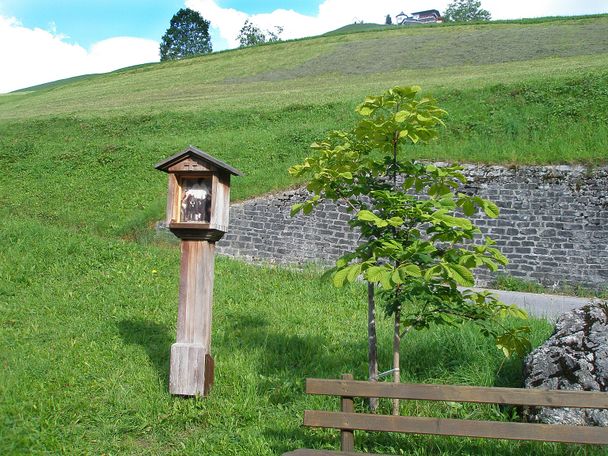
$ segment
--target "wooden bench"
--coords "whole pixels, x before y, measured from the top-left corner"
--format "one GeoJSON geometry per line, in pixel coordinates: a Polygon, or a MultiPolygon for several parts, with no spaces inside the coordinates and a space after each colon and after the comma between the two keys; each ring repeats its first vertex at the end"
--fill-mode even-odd
{"type": "Polygon", "coordinates": [[[602,427],[539,424],[533,423],[487,421],[457,419],[383,415],[354,412],[353,398],[389,398],[406,400],[444,401],[526,406],[562,407],[608,409],[608,393],[595,392],[488,387],[456,386],[449,385],[378,383],[352,380],[352,376],[344,375],[341,380],[306,379],[306,394],[341,396],[341,412],[310,410],[304,411],[304,426],[339,429],[341,433],[341,451],[300,449],[283,454],[286,456],[361,455],[354,452],[354,430],[426,434],[501,439],[524,440],[587,444],[608,444],[608,428],[602,427]]]}

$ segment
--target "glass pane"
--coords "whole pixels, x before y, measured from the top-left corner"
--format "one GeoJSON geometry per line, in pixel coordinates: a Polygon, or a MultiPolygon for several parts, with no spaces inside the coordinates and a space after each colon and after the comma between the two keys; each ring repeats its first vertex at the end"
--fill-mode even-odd
{"type": "Polygon", "coordinates": [[[193,222],[210,223],[211,195],[211,178],[187,178],[182,180],[182,193],[180,217],[180,222],[193,222]]]}

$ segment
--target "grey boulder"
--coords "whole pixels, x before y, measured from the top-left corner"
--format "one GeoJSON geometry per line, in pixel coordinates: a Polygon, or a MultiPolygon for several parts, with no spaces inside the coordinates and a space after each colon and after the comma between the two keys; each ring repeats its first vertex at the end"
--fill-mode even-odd
{"type": "MultiPolygon", "coordinates": [[[[567,390],[608,391],[608,301],[595,301],[590,304],[566,313],[559,317],[553,335],[542,345],[529,354],[524,361],[524,383],[526,388],[534,388],[567,390]]],[[[525,413],[527,421],[554,424],[608,426],[608,410],[540,407],[527,409],[525,413]]]]}

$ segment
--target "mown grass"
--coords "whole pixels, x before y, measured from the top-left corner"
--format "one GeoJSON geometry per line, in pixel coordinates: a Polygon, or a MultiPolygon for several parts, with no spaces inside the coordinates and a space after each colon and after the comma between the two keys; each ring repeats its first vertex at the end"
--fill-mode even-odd
{"type": "MultiPolygon", "coordinates": [[[[118,240],[105,240],[71,229],[54,227],[20,217],[7,220],[0,232],[3,254],[0,258],[0,364],[2,368],[0,387],[0,454],[145,454],[272,455],[299,447],[336,448],[339,440],[335,432],[301,429],[302,411],[307,408],[337,408],[336,399],[305,396],[303,389],[305,377],[334,378],[347,371],[362,379],[366,375],[365,288],[356,286],[338,291],[311,270],[299,272],[276,268],[251,266],[223,258],[217,260],[213,331],[213,351],[216,363],[216,382],[210,398],[185,400],[168,395],[168,355],[175,331],[179,253],[174,249],[142,245],[118,240]]],[[[510,386],[521,386],[521,360],[504,361],[497,349],[472,328],[436,329],[407,336],[402,351],[404,381],[510,386]]],[[[425,455],[438,454],[602,454],[589,448],[546,444],[370,434],[360,433],[357,441],[359,450],[425,455]]],[[[501,420],[511,419],[517,411],[473,406],[458,408],[443,404],[404,403],[402,412],[501,420]]],[[[391,322],[380,317],[380,367],[389,368],[391,322]]],[[[544,321],[532,321],[535,345],[547,337],[551,329],[544,321]]]]}
{"type": "Polygon", "coordinates": [[[476,87],[492,82],[508,83],[521,80],[522,74],[538,78],[569,71],[575,74],[583,68],[605,69],[608,56],[608,15],[538,23],[484,24],[445,27],[397,28],[380,32],[374,31],[308,39],[220,53],[179,61],[147,65],[83,79],[46,89],[0,97],[0,118],[18,118],[52,114],[138,112],[162,111],[180,109],[252,108],[265,110],[297,103],[319,104],[356,99],[396,83],[416,82],[429,87],[447,86],[459,88],[476,87]]]}

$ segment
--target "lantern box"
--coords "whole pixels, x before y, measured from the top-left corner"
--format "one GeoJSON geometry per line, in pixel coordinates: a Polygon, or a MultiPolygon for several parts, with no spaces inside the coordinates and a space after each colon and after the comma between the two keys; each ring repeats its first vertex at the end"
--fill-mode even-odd
{"type": "Polygon", "coordinates": [[[157,164],[156,169],[167,172],[169,177],[166,219],[169,228],[174,234],[182,239],[216,241],[222,238],[228,227],[229,217],[230,179],[231,175],[243,175],[240,171],[200,150],[193,146],[189,147],[157,164]]]}

